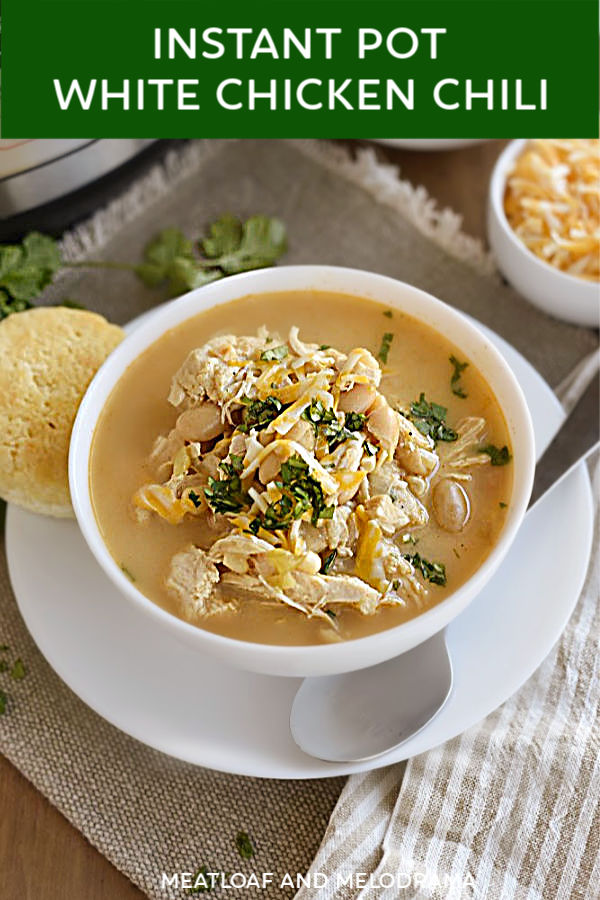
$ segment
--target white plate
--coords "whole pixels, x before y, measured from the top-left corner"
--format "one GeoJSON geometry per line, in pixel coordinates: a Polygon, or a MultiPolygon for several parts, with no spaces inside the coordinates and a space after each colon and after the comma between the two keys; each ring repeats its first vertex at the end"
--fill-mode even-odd
{"type": "Polygon", "coordinates": [[[457,149],[484,142],[488,139],[371,139],[376,142],[386,145],[403,149],[424,150],[429,150],[433,151],[442,150],[457,149]]]}
{"type": "MultiPolygon", "coordinates": [[[[148,619],[123,599],[93,559],[74,522],[36,516],[12,506],[8,510],[6,534],[10,576],[21,614],[40,650],[57,673],[81,699],[112,724],[150,746],[191,763],[243,775],[294,779],[331,776],[384,766],[430,749],[465,730],[495,709],[529,678],[559,637],[577,601],[587,569],[592,539],[592,495],[586,468],[579,467],[527,521],[508,556],[483,593],[448,627],[448,641],[455,668],[455,685],[452,696],[439,716],[415,738],[378,760],[357,764],[329,764],[306,756],[293,743],[289,730],[289,711],[299,680],[249,674],[197,655],[162,632],[154,620],[148,619]],[[32,565],[31,547],[37,555],[32,565]]],[[[531,409],[540,453],[564,415],[551,389],[513,348],[489,333],[518,377],[531,409]]]]}

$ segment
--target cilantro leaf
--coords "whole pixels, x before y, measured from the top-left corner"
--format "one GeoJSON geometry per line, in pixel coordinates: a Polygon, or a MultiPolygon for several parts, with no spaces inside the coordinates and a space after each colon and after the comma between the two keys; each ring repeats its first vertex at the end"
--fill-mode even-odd
{"type": "Polygon", "coordinates": [[[449,360],[454,370],[450,382],[452,393],[461,398],[465,399],[468,395],[460,384],[462,372],[468,367],[469,363],[467,362],[460,362],[454,355],[450,355],[449,360]]]}
{"type": "Polygon", "coordinates": [[[430,437],[435,441],[444,441],[451,442],[457,440],[458,434],[455,430],[446,425],[445,421],[447,412],[447,408],[433,402],[429,403],[422,391],[418,401],[413,401],[410,407],[409,416],[419,431],[423,434],[430,437]]]}
{"type": "Polygon", "coordinates": [[[501,449],[492,444],[489,444],[478,448],[478,452],[487,454],[490,458],[491,464],[493,466],[503,466],[509,463],[512,458],[512,456],[507,446],[505,444],[501,449]]]}
{"type": "Polygon", "coordinates": [[[394,337],[394,333],[384,333],[379,351],[378,350],[377,356],[378,360],[387,365],[389,352],[394,337]]]}
{"type": "Polygon", "coordinates": [[[239,831],[236,837],[236,848],[241,858],[246,859],[251,859],[255,854],[255,850],[251,840],[247,832],[243,831],[239,831]]]}
{"type": "Polygon", "coordinates": [[[288,349],[287,345],[282,345],[265,350],[261,353],[260,358],[263,361],[279,361],[288,356],[288,349]]]}
{"type": "Polygon", "coordinates": [[[213,271],[205,271],[195,257],[192,244],[178,228],[171,227],[163,230],[151,241],[147,245],[144,251],[144,262],[135,267],[135,272],[148,287],[157,287],[166,282],[171,296],[176,296],[222,277],[221,273],[213,271]]]}
{"type": "Polygon", "coordinates": [[[320,400],[313,400],[303,412],[301,417],[312,424],[316,435],[321,433],[327,442],[329,452],[333,452],[340,444],[348,440],[355,440],[357,436],[351,432],[361,430],[366,417],[362,416],[362,424],[355,417],[361,415],[354,413],[346,414],[344,424],[340,423],[334,411],[326,409],[320,400]]]}
{"type": "Polygon", "coordinates": [[[238,249],[242,240],[243,227],[241,221],[230,214],[226,214],[209,226],[209,236],[205,238],[201,243],[201,247],[205,256],[211,259],[214,259],[231,253],[238,249]]]}
{"type": "Polygon", "coordinates": [[[10,677],[14,680],[21,681],[26,675],[26,669],[21,659],[17,658],[13,664],[12,668],[10,672],[10,677]]]}
{"type": "Polygon", "coordinates": [[[50,282],[62,263],[59,249],[56,240],[33,231],[23,241],[21,245],[0,245],[0,320],[11,313],[23,311],[31,306],[31,300],[38,296],[50,282]]]}
{"type": "Polygon", "coordinates": [[[420,572],[423,577],[430,582],[444,587],[447,581],[446,576],[445,565],[438,562],[431,562],[420,556],[419,552],[412,555],[405,553],[404,558],[411,562],[415,569],[420,572]]]}
{"type": "MultiPolygon", "coordinates": [[[[204,265],[219,266],[225,274],[233,274],[272,265],[287,250],[287,243],[285,226],[279,219],[258,215],[250,218],[240,226],[241,232],[229,218],[224,223],[224,217],[219,221],[216,235],[213,232],[208,240],[208,250],[209,260],[204,260],[204,265]],[[217,249],[222,251],[216,256],[212,255],[217,249]],[[234,238],[237,233],[237,246],[234,238]]],[[[207,249],[204,241],[202,245],[205,254],[207,249]]]]}
{"type": "Polygon", "coordinates": [[[337,549],[334,549],[323,559],[320,571],[323,574],[327,574],[335,561],[337,556],[337,549]]]}
{"type": "Polygon", "coordinates": [[[282,496],[267,507],[262,515],[254,519],[250,526],[252,532],[256,534],[261,527],[267,531],[275,531],[289,528],[293,522],[309,510],[312,510],[311,523],[316,526],[320,519],[331,519],[334,512],[334,507],[326,505],[321,485],[309,472],[308,464],[297,454],[282,463],[279,478],[275,483],[282,496]]]}
{"type": "Polygon", "coordinates": [[[344,426],[350,431],[361,431],[364,427],[367,418],[366,414],[354,412],[349,412],[345,414],[344,426]]]}
{"type": "Polygon", "coordinates": [[[247,398],[242,398],[242,402],[245,405],[242,414],[242,421],[238,426],[238,430],[244,433],[249,433],[250,429],[262,430],[282,412],[286,408],[279,399],[273,396],[268,396],[264,401],[247,398]]]}
{"type": "Polygon", "coordinates": [[[226,477],[222,479],[208,478],[208,483],[204,490],[206,500],[213,511],[222,514],[239,512],[250,504],[250,497],[242,488],[240,476],[241,468],[241,458],[232,457],[230,462],[221,462],[220,467],[226,477]]]}

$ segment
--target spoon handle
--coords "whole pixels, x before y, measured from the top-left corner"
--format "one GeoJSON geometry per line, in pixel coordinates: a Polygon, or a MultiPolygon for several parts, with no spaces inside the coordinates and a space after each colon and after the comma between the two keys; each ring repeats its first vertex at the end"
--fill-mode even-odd
{"type": "Polygon", "coordinates": [[[532,492],[529,503],[529,509],[552,487],[564,478],[573,467],[578,464],[597,447],[600,428],[600,407],[599,386],[600,382],[597,372],[579,400],[564,421],[550,444],[538,462],[536,467],[532,492]]]}

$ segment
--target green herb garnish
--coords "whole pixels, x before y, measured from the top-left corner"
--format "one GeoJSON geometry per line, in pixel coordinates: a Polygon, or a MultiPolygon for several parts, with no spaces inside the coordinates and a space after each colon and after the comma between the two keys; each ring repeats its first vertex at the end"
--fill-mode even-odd
{"type": "Polygon", "coordinates": [[[357,431],[361,431],[364,427],[367,417],[365,414],[353,412],[347,412],[345,416],[344,424],[345,428],[352,432],[357,431]]]}
{"type": "Polygon", "coordinates": [[[318,349],[321,351],[323,351],[329,349],[331,345],[325,344],[321,344],[318,349]]]}
{"type": "Polygon", "coordinates": [[[236,847],[239,854],[242,859],[251,859],[255,854],[255,850],[251,840],[247,832],[243,831],[239,831],[236,837],[236,847]]]}
{"type": "Polygon", "coordinates": [[[385,310],[383,313],[384,316],[390,319],[393,317],[393,314],[391,310],[385,310]]]}
{"type": "MultiPolygon", "coordinates": [[[[94,268],[123,270],[134,273],[150,288],[165,286],[173,297],[230,274],[272,265],[286,250],[285,226],[279,220],[263,216],[253,216],[244,223],[232,216],[226,214],[209,226],[208,236],[195,243],[189,240],[179,228],[165,228],[144,247],[142,264],[101,260],[69,262],[62,259],[58,242],[48,236],[33,231],[19,244],[0,245],[0,319],[31,307],[32,303],[53,280],[61,268],[94,268]]],[[[61,305],[80,308],[81,304],[66,299],[61,305]]]]}
{"type": "Polygon", "coordinates": [[[278,219],[260,215],[251,217],[244,224],[231,215],[224,215],[209,228],[209,236],[200,243],[205,257],[200,263],[206,266],[219,267],[224,274],[232,274],[254,269],[270,266],[287,250],[286,232],[284,224],[278,219]]]}
{"type": "Polygon", "coordinates": [[[51,281],[61,265],[61,258],[57,243],[53,239],[36,232],[31,232],[20,245],[0,245],[0,320],[13,313],[23,311],[31,307],[31,301],[40,294],[51,281]]]}
{"type": "Polygon", "coordinates": [[[490,457],[491,465],[494,466],[503,466],[509,463],[512,458],[507,446],[505,444],[501,449],[492,444],[488,444],[479,448],[477,452],[486,454],[490,457]]]}
{"type": "Polygon", "coordinates": [[[14,663],[10,672],[10,677],[14,680],[18,681],[23,680],[27,673],[24,664],[20,658],[17,658],[14,663]]]}
{"type": "Polygon", "coordinates": [[[329,571],[335,560],[337,556],[337,549],[333,549],[324,559],[321,566],[320,570],[322,574],[328,574],[329,571]]]}
{"type": "Polygon", "coordinates": [[[499,503],[499,507],[503,509],[506,508],[507,508],[508,504],[506,502],[500,501],[499,503]]]}
{"type": "Polygon", "coordinates": [[[421,557],[419,553],[403,555],[427,581],[442,586],[446,584],[446,573],[444,564],[437,562],[431,562],[421,557]]]}
{"type": "Polygon", "coordinates": [[[469,363],[467,362],[460,362],[454,355],[450,355],[449,360],[454,369],[450,382],[452,393],[461,398],[467,398],[467,394],[459,383],[461,379],[462,372],[468,367],[469,363]]]}
{"type": "Polygon", "coordinates": [[[262,352],[259,358],[263,361],[279,361],[285,358],[288,354],[288,349],[287,345],[281,345],[262,352]]]}
{"type": "Polygon", "coordinates": [[[325,609],[324,611],[327,616],[333,621],[335,621],[337,617],[337,615],[334,610],[329,609],[325,609]]]}
{"type": "Polygon", "coordinates": [[[261,527],[268,531],[275,531],[289,528],[293,521],[299,518],[308,510],[312,510],[311,523],[316,526],[319,520],[333,518],[334,506],[326,506],[322,488],[318,481],[310,475],[307,463],[300,456],[296,455],[281,464],[280,478],[274,482],[281,492],[283,497],[269,505],[261,516],[255,518],[248,527],[255,535],[261,527]]]}
{"type": "Polygon", "coordinates": [[[215,885],[215,879],[209,876],[216,874],[205,865],[202,865],[196,872],[193,877],[194,885],[186,890],[187,895],[198,895],[211,892],[215,885]]]}
{"type": "Polygon", "coordinates": [[[245,405],[242,413],[242,421],[238,426],[238,430],[247,434],[252,429],[261,430],[267,427],[273,419],[274,421],[286,407],[275,396],[268,396],[265,401],[257,400],[252,400],[248,398],[242,398],[242,403],[245,405]]]}
{"type": "Polygon", "coordinates": [[[378,352],[377,357],[382,363],[387,364],[388,360],[389,351],[394,337],[394,333],[384,333],[379,351],[378,352]]]}
{"type": "Polygon", "coordinates": [[[123,564],[120,565],[121,571],[133,582],[137,581],[136,580],[136,579],[129,569],[123,564]]]}
{"type": "Polygon", "coordinates": [[[206,500],[213,511],[219,513],[238,513],[251,502],[248,494],[242,490],[240,475],[242,468],[242,456],[232,455],[229,462],[222,462],[219,467],[227,477],[220,479],[208,478],[208,485],[204,489],[206,500]]]}
{"type": "Polygon", "coordinates": [[[362,431],[367,418],[367,416],[361,413],[349,412],[345,414],[343,425],[339,420],[333,410],[326,409],[320,400],[313,401],[303,412],[302,417],[313,425],[316,435],[320,434],[326,439],[329,452],[333,452],[340,444],[350,439],[355,440],[357,435],[352,432],[362,431]]]}
{"type": "Polygon", "coordinates": [[[190,490],[187,496],[197,510],[201,505],[201,497],[193,490],[190,490]]]}
{"type": "Polygon", "coordinates": [[[446,425],[445,421],[447,412],[447,408],[433,402],[429,403],[422,392],[418,400],[411,403],[409,415],[415,426],[422,434],[430,437],[435,441],[445,441],[449,442],[457,440],[458,433],[446,425]]]}

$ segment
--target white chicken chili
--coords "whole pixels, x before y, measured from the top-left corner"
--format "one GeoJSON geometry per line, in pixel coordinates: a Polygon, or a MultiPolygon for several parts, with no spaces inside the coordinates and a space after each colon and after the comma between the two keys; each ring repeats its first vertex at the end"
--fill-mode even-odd
{"type": "Polygon", "coordinates": [[[93,442],[90,475],[96,517],[110,552],[139,589],[156,603],[197,626],[229,636],[263,643],[306,644],[351,639],[400,624],[429,608],[460,586],[486,558],[502,529],[512,485],[512,464],[506,424],[491,390],[475,367],[439,334],[413,318],[363,298],[318,292],[253,295],[206,311],[165,334],[130,366],[115,388],[99,420],[93,442]]]}

